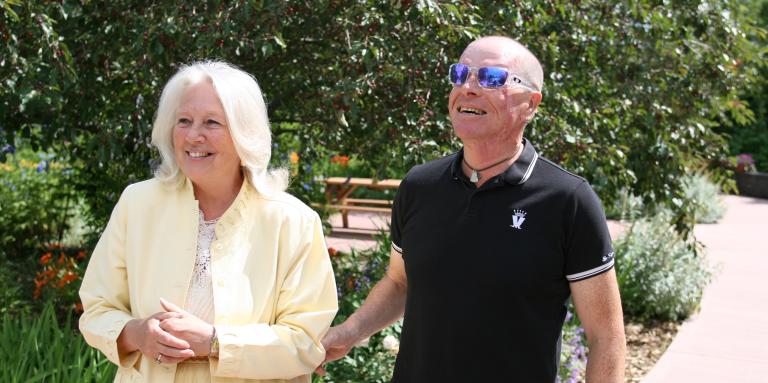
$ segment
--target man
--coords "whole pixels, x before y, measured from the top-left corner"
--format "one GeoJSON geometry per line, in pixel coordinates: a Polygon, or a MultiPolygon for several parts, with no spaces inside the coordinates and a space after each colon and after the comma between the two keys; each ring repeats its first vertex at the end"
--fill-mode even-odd
{"type": "Polygon", "coordinates": [[[326,362],[341,358],[356,344],[404,316],[401,343],[392,382],[555,382],[559,360],[559,345],[568,297],[572,299],[587,336],[589,348],[587,382],[623,382],[625,347],[622,314],[610,239],[600,201],[585,180],[566,171],[537,154],[532,144],[523,138],[525,125],[533,118],[542,97],[543,70],[535,56],[515,40],[494,36],[477,39],[466,48],[458,64],[451,66],[449,79],[454,84],[448,101],[453,128],[465,147],[459,153],[413,168],[402,182],[393,206],[391,262],[384,278],[374,287],[363,306],[344,323],[331,329],[322,341],[327,351],[326,362]]]}

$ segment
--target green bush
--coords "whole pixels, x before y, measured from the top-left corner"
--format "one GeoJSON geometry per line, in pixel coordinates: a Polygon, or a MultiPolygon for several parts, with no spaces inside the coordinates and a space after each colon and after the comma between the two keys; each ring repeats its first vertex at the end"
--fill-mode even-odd
{"type": "Polygon", "coordinates": [[[28,268],[17,264],[5,262],[2,268],[0,268],[0,315],[9,314],[15,315],[21,312],[29,312],[33,306],[31,300],[31,283],[32,277],[28,268]]]}
{"type": "Polygon", "coordinates": [[[109,362],[101,353],[87,345],[80,334],[73,327],[74,317],[68,316],[63,323],[58,320],[53,305],[47,304],[40,315],[21,314],[17,316],[4,314],[0,332],[0,381],[9,383],[22,382],[112,382],[117,367],[109,362]]]}
{"type": "MultiPolygon", "coordinates": [[[[715,223],[721,219],[725,212],[725,207],[719,195],[720,189],[718,185],[711,181],[705,173],[697,173],[682,177],[683,192],[680,198],[673,199],[673,203],[677,205],[678,209],[685,212],[685,216],[690,223],[715,223]]],[[[611,205],[606,205],[606,216],[611,219],[627,221],[633,221],[640,218],[653,216],[666,209],[664,207],[645,204],[641,198],[624,189],[611,205]]]]}
{"type": "Polygon", "coordinates": [[[41,245],[60,241],[68,228],[69,215],[77,201],[74,186],[71,182],[71,170],[52,153],[34,151],[27,147],[16,148],[8,146],[0,154],[0,218],[0,261],[20,262],[36,258],[41,245]]]}
{"type": "Polygon", "coordinates": [[[684,241],[674,230],[671,221],[671,213],[661,212],[650,218],[635,221],[626,234],[616,241],[615,248],[617,256],[616,271],[622,298],[622,303],[625,315],[632,320],[644,321],[653,320],[683,320],[692,314],[698,307],[704,287],[710,282],[711,272],[702,251],[697,255],[694,246],[684,241]]]}
{"type": "Polygon", "coordinates": [[[721,219],[726,211],[719,195],[720,188],[711,181],[705,174],[699,173],[684,177],[683,181],[685,201],[689,204],[693,206],[693,216],[696,223],[715,223],[721,219]]]}
{"type": "Polygon", "coordinates": [[[371,165],[370,177],[393,178],[410,167],[459,148],[447,117],[446,98],[451,88],[443,75],[469,41],[482,34],[503,34],[519,38],[539,56],[547,74],[541,111],[526,132],[540,153],[590,180],[607,206],[626,187],[649,203],[664,205],[681,196],[680,176],[690,171],[691,160],[717,165],[726,154],[725,139],[713,131],[713,126],[729,121],[748,123],[750,113],[738,94],[753,84],[765,39],[754,27],[754,13],[737,0],[668,3],[644,0],[604,2],[543,1],[357,1],[201,2],[194,6],[163,2],[117,0],[106,2],[12,1],[0,10],[0,24],[6,44],[0,44],[0,146],[20,136],[32,137],[42,146],[63,147],[79,167],[78,185],[89,206],[90,221],[100,232],[119,194],[128,183],[151,177],[149,163],[156,155],[147,142],[161,87],[182,62],[213,57],[225,59],[256,75],[267,97],[274,136],[297,137],[302,158],[321,158],[317,151],[329,150],[367,160],[371,165]]]}
{"type": "MultiPolygon", "coordinates": [[[[338,325],[344,321],[361,306],[373,286],[384,276],[389,260],[391,245],[389,235],[383,231],[377,238],[377,244],[372,250],[360,251],[353,250],[348,254],[329,249],[333,261],[339,299],[339,311],[333,325],[338,325]]],[[[396,323],[371,337],[366,344],[354,347],[346,357],[327,365],[327,375],[322,378],[316,375],[315,382],[349,383],[370,382],[389,382],[393,371],[397,348],[391,343],[400,338],[401,322],[396,323]]]]}

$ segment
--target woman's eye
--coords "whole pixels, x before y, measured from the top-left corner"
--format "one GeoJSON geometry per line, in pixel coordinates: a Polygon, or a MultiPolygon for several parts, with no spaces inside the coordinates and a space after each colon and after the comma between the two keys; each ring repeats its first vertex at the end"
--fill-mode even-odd
{"type": "Polygon", "coordinates": [[[185,125],[190,123],[190,120],[186,118],[180,118],[179,120],[178,118],[177,124],[181,125],[185,125]]]}
{"type": "Polygon", "coordinates": [[[209,125],[218,126],[222,125],[216,120],[210,119],[205,122],[209,125]]]}

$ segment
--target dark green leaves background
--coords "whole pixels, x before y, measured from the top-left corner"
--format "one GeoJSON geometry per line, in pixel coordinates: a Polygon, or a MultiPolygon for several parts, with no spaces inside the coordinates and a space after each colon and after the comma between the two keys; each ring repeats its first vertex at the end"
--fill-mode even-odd
{"type": "MultiPolygon", "coordinates": [[[[681,198],[680,176],[695,169],[709,168],[722,177],[728,151],[725,139],[712,130],[716,125],[750,122],[753,116],[738,95],[754,81],[765,53],[765,31],[755,28],[746,7],[739,1],[471,1],[216,1],[183,3],[152,1],[0,1],[0,147],[20,136],[69,156],[96,227],[103,225],[121,189],[128,183],[151,177],[150,164],[155,154],[149,145],[151,123],[161,88],[180,63],[209,58],[226,59],[256,76],[266,94],[274,134],[299,141],[302,160],[310,163],[329,150],[365,159],[373,177],[401,177],[409,167],[459,148],[447,118],[447,67],[476,36],[501,33],[519,39],[540,57],[546,73],[543,105],[527,134],[544,155],[590,180],[606,204],[612,204],[626,188],[651,203],[667,204],[677,211],[680,229],[691,225],[681,198]]],[[[302,167],[297,178],[313,176],[302,167]]]]}

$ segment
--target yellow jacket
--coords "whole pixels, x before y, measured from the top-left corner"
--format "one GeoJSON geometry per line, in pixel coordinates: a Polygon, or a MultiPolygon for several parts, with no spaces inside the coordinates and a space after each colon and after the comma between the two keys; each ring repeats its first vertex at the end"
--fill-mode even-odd
{"type": "MultiPolygon", "coordinates": [[[[213,382],[267,381],[281,379],[297,382],[310,382],[310,372],[325,359],[320,340],[327,330],[338,308],[335,283],[319,217],[303,203],[285,193],[268,197],[258,193],[246,180],[236,199],[216,225],[216,239],[211,246],[211,257],[215,320],[220,346],[219,359],[211,358],[210,369],[213,382]]],[[[153,179],[128,186],[123,192],[95,249],[85,274],[80,292],[84,308],[79,327],[87,343],[103,352],[108,359],[119,366],[115,382],[173,382],[176,365],[158,364],[137,352],[119,358],[116,341],[126,322],[134,318],[143,318],[161,311],[160,297],[183,307],[192,275],[196,256],[198,224],[198,206],[189,180],[181,187],[169,187],[153,179]]]]}

